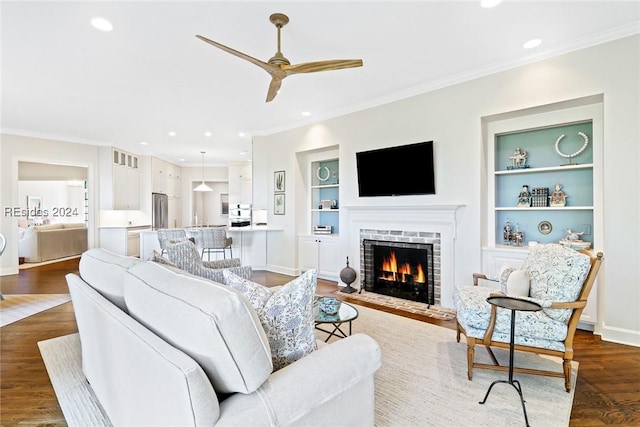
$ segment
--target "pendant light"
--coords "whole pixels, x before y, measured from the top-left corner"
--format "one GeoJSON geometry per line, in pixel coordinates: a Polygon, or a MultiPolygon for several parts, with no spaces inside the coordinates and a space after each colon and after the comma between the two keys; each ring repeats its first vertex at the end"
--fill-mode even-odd
{"type": "Polygon", "coordinates": [[[200,192],[206,192],[213,191],[210,187],[205,184],[204,179],[204,156],[205,152],[203,151],[201,152],[202,156],[202,180],[201,184],[196,187],[193,191],[200,192]]]}

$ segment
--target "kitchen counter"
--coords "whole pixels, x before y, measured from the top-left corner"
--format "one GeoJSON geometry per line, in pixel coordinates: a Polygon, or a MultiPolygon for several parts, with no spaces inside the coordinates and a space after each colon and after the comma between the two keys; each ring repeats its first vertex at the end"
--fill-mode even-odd
{"type": "MultiPolygon", "coordinates": [[[[233,243],[232,245],[234,257],[240,258],[243,265],[247,265],[256,270],[262,270],[266,269],[267,259],[267,232],[282,231],[282,229],[265,226],[247,226],[243,227],[226,227],[228,236],[233,237],[233,243]]],[[[148,259],[154,250],[161,252],[160,245],[157,236],[157,231],[153,230],[144,230],[140,232],[140,249],[139,251],[141,259],[148,259]]],[[[183,228],[189,237],[202,227],[187,227],[183,228]]]]}

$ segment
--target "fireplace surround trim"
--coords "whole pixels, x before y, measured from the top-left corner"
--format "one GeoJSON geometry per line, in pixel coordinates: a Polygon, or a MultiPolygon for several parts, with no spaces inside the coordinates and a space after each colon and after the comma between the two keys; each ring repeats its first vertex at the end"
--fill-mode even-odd
{"type": "MultiPolygon", "coordinates": [[[[357,271],[361,271],[360,258],[360,235],[362,229],[397,230],[423,232],[440,232],[441,242],[441,306],[453,309],[453,292],[455,281],[455,246],[457,223],[457,211],[466,205],[460,204],[454,205],[422,205],[400,206],[341,206],[346,213],[350,232],[349,234],[348,253],[352,262],[352,267],[357,271]]],[[[357,283],[355,287],[359,288],[361,284],[357,283]]]]}

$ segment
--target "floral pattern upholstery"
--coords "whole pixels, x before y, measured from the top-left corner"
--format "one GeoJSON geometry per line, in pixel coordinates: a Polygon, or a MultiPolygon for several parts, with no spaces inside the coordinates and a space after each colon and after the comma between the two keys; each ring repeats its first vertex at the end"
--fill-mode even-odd
{"type": "MultiPolygon", "coordinates": [[[[525,345],[560,351],[564,351],[564,340],[567,335],[567,321],[571,314],[572,309],[553,309],[547,308],[554,302],[574,301],[578,298],[580,291],[590,269],[590,256],[557,244],[547,244],[532,247],[522,269],[528,271],[531,280],[529,297],[521,297],[539,303],[544,308],[536,312],[516,312],[515,333],[515,343],[525,345]]],[[[491,305],[485,301],[495,289],[479,286],[459,286],[454,291],[454,304],[456,308],[458,322],[464,329],[467,336],[477,338],[483,338],[491,316],[491,305]]],[[[498,308],[496,323],[492,340],[509,343],[510,335],[511,310],[498,308]]]]}
{"type": "Polygon", "coordinates": [[[237,258],[225,259],[209,261],[203,261],[194,243],[186,238],[181,239],[173,239],[168,241],[166,248],[168,260],[180,269],[188,272],[194,275],[206,278],[222,284],[224,283],[223,271],[229,270],[243,278],[248,279],[252,278],[252,270],[250,266],[241,266],[241,261],[237,258]]]}
{"type": "Polygon", "coordinates": [[[314,351],[317,347],[313,309],[313,301],[317,284],[317,274],[315,270],[309,270],[300,276],[272,292],[268,288],[240,277],[227,270],[224,272],[225,284],[245,295],[256,311],[270,343],[274,370],[280,369],[314,351]]]}

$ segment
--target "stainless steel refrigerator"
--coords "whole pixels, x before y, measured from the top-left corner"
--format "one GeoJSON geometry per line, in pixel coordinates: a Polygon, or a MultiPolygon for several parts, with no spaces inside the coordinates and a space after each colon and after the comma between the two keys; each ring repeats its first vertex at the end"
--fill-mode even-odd
{"type": "Polygon", "coordinates": [[[152,201],[152,226],[153,230],[163,229],[168,228],[168,197],[166,194],[158,193],[152,193],[153,200],[152,201]]]}

